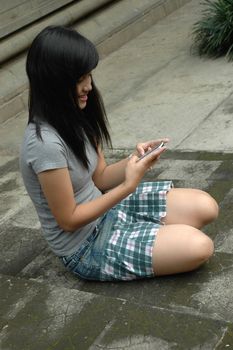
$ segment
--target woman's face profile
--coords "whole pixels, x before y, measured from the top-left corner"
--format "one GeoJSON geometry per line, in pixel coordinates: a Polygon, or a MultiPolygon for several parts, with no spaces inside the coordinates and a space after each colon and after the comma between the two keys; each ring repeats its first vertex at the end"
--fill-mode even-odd
{"type": "Polygon", "coordinates": [[[80,109],[84,109],[86,106],[88,98],[88,94],[92,89],[92,80],[91,71],[90,73],[83,75],[78,81],[76,87],[77,98],[77,102],[80,108],[80,109]]]}

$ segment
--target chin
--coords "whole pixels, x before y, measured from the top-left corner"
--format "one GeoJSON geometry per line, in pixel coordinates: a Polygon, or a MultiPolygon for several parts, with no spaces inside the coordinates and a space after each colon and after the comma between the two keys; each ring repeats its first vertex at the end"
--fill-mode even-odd
{"type": "Polygon", "coordinates": [[[82,103],[79,102],[78,104],[80,109],[84,109],[86,107],[86,103],[80,102],[82,103]]]}

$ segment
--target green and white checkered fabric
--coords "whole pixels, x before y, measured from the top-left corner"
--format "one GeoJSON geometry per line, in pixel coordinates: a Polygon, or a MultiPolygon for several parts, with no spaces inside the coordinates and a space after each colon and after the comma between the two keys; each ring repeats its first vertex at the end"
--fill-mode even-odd
{"type": "Polygon", "coordinates": [[[108,242],[103,253],[103,259],[101,265],[101,280],[130,280],[138,278],[150,277],[154,276],[152,265],[152,252],[155,239],[159,228],[164,224],[160,221],[166,214],[166,194],[173,185],[171,181],[160,181],[156,182],[144,182],[140,184],[134,193],[129,196],[113,208],[115,212],[114,221],[111,228],[111,232],[108,232],[108,242]]]}

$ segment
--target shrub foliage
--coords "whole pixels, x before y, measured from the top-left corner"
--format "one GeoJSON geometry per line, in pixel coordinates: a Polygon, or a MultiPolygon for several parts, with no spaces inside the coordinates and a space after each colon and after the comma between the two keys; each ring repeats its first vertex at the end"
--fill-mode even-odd
{"type": "Polygon", "coordinates": [[[204,0],[203,5],[205,6],[202,13],[204,17],[194,24],[193,32],[194,36],[194,44],[200,56],[205,55],[216,58],[225,55],[229,60],[233,60],[233,0],[204,0]]]}

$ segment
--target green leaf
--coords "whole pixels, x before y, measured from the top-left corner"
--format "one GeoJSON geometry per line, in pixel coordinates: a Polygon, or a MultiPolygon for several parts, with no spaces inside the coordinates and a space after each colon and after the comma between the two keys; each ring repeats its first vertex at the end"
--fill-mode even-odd
{"type": "Polygon", "coordinates": [[[202,13],[202,17],[199,21],[195,23],[193,27],[194,45],[200,55],[207,55],[211,57],[217,57],[225,55],[229,60],[233,60],[233,0],[204,0],[202,3],[203,8],[202,13]]]}

